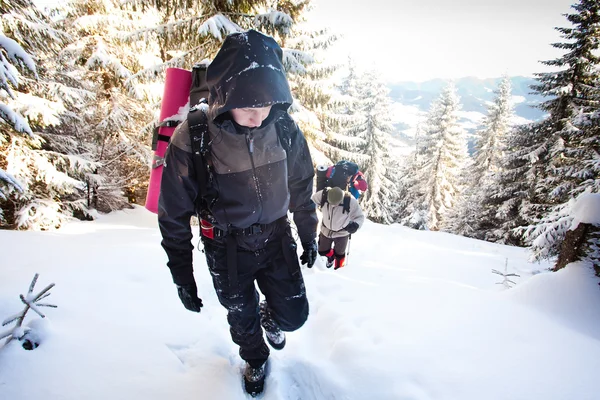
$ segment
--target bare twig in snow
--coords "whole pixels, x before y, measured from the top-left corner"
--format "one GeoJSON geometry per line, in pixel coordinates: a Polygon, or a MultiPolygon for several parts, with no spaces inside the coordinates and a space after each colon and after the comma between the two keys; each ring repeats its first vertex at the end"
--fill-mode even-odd
{"type": "Polygon", "coordinates": [[[21,300],[25,305],[24,309],[19,313],[9,317],[3,321],[2,326],[5,326],[16,321],[16,325],[11,329],[4,332],[0,333],[0,339],[8,337],[5,345],[14,339],[22,339],[29,330],[28,328],[21,328],[27,312],[31,309],[42,318],[46,317],[37,307],[46,307],[57,308],[56,305],[45,303],[38,303],[38,301],[47,297],[51,294],[49,290],[56,285],[53,283],[47,286],[36,295],[32,295],[34,289],[38,279],[39,275],[37,272],[33,278],[26,296],[22,295],[19,296],[21,300]]]}
{"type": "Polygon", "coordinates": [[[504,285],[504,287],[508,289],[511,288],[511,285],[515,285],[517,284],[508,277],[520,277],[520,275],[512,273],[508,274],[507,269],[508,259],[506,259],[505,264],[504,272],[501,272],[497,270],[493,269],[492,268],[492,273],[497,274],[503,277],[504,278],[502,282],[498,282],[495,284],[499,284],[504,285]]]}

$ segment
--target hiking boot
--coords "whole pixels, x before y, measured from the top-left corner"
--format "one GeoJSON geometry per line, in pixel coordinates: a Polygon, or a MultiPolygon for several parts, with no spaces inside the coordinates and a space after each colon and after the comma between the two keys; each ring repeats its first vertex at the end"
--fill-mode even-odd
{"type": "Polygon", "coordinates": [[[334,262],[334,251],[332,248],[326,255],[327,260],[326,262],[326,266],[327,268],[331,268],[333,266],[334,262]]]}
{"type": "Polygon", "coordinates": [[[336,270],[340,268],[344,267],[345,263],[345,256],[341,256],[343,257],[336,257],[335,260],[335,265],[334,270],[336,270]]]}
{"type": "Polygon", "coordinates": [[[271,347],[277,350],[283,349],[286,343],[285,333],[281,329],[273,318],[267,304],[265,300],[260,303],[259,315],[260,313],[260,322],[265,332],[266,337],[267,341],[271,347]]]}
{"type": "Polygon", "coordinates": [[[266,374],[266,363],[261,366],[257,368],[253,367],[247,362],[243,375],[244,379],[244,386],[247,393],[254,397],[258,396],[262,391],[263,393],[266,374]]]}

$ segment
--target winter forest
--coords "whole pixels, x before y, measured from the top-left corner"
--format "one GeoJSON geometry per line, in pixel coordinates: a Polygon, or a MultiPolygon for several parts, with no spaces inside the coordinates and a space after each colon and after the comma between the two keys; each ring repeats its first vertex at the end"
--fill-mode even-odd
{"type": "MultiPolygon", "coordinates": [[[[555,60],[539,60],[556,71],[536,74],[537,84],[530,89],[547,100],[538,106],[546,113],[544,119],[523,125],[512,125],[511,85],[507,76],[495,90],[495,99],[477,133],[473,152],[468,150],[466,133],[457,122],[461,102],[451,81],[441,93],[418,128],[414,152],[402,158],[393,150],[390,93],[376,71],[359,71],[350,60],[328,60],[327,51],[343,38],[329,30],[306,25],[311,0],[206,0],[194,2],[178,0],[76,0],[61,3],[57,10],[40,9],[29,0],[0,0],[0,228],[43,231],[58,228],[68,219],[93,219],[97,212],[106,213],[144,203],[150,172],[152,131],[157,124],[166,67],[190,69],[196,63],[214,56],[226,34],[252,28],[274,36],[284,49],[284,61],[295,100],[290,112],[310,143],[314,164],[330,164],[345,159],[359,164],[370,186],[361,199],[361,206],[371,221],[383,224],[400,224],[421,230],[438,230],[503,244],[530,247],[536,259],[556,257],[574,217],[572,209],[578,198],[600,191],[600,3],[595,0],[579,0],[565,17],[564,26],[556,27],[564,40],[551,44],[564,54],[555,60]]],[[[588,233],[587,257],[598,260],[598,233],[588,233]]]]}

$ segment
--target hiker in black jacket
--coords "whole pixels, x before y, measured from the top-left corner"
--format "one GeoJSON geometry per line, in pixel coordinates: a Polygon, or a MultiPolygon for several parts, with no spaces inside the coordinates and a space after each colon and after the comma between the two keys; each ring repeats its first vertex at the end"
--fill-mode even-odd
{"type": "Polygon", "coordinates": [[[316,230],[318,221],[311,197],[313,189],[313,166],[306,139],[286,111],[293,101],[282,63],[282,50],[271,37],[251,31],[228,35],[206,73],[209,91],[208,108],[196,107],[196,112],[206,112],[209,148],[205,156],[205,172],[199,171],[193,155],[190,134],[191,113],[173,134],[166,155],[159,204],[159,223],[169,267],[181,301],[188,310],[199,312],[202,306],[193,274],[190,217],[197,214],[201,219],[201,236],[207,263],[219,301],[227,310],[232,339],[240,348],[240,355],[246,362],[244,377],[247,392],[254,394],[262,392],[269,349],[263,338],[263,328],[270,346],[280,350],[285,344],[284,331],[294,331],[303,325],[308,315],[308,304],[298,258],[287,215],[291,211],[304,250],[299,260],[311,267],[317,257],[316,230]],[[255,281],[266,299],[260,304],[255,281]],[[206,187],[199,183],[202,173],[206,173],[206,187]]]}

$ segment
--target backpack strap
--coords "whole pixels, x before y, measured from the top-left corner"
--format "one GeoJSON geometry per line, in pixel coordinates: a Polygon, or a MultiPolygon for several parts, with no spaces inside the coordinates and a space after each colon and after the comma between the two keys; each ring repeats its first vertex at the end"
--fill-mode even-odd
{"type": "Polygon", "coordinates": [[[213,201],[208,199],[209,189],[209,184],[212,180],[212,176],[209,171],[208,162],[207,158],[210,150],[210,142],[208,132],[208,118],[203,108],[199,107],[193,107],[188,114],[188,121],[190,137],[194,166],[199,186],[201,199],[206,202],[200,206],[210,205],[213,201]]]}
{"type": "Polygon", "coordinates": [[[350,211],[350,193],[346,192],[344,196],[343,203],[343,213],[349,213],[350,211]]]}
{"type": "MultiPolygon", "coordinates": [[[[345,191],[343,202],[343,213],[349,213],[350,211],[350,193],[346,192],[345,191]]],[[[327,196],[328,188],[324,188],[323,191],[321,199],[320,205],[321,209],[327,202],[327,196]]]]}
{"type": "Polygon", "coordinates": [[[324,188],[322,194],[322,196],[320,205],[321,209],[325,204],[327,201],[327,196],[328,188],[324,188]]]}
{"type": "Polygon", "coordinates": [[[170,140],[170,136],[160,134],[160,127],[175,127],[179,125],[181,121],[175,120],[167,120],[162,122],[153,129],[152,144],[152,150],[156,152],[157,146],[159,141],[163,141],[168,143],[170,140]]]}
{"type": "Polygon", "coordinates": [[[335,171],[335,166],[331,166],[327,169],[326,176],[327,178],[331,178],[334,175],[335,171]]]}

